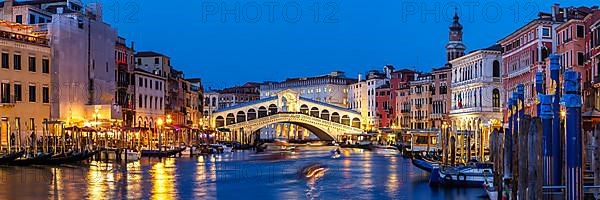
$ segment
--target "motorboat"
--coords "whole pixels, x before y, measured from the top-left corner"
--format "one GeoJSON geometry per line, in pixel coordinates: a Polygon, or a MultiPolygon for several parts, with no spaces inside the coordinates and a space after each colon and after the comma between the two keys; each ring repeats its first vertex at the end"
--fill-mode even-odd
{"type": "Polygon", "coordinates": [[[295,146],[291,145],[286,141],[288,140],[281,139],[277,139],[272,143],[267,143],[260,145],[258,149],[256,150],[259,152],[281,153],[291,153],[295,150],[295,146]]]}
{"type": "Polygon", "coordinates": [[[371,148],[371,150],[375,152],[376,154],[394,156],[399,155],[400,153],[397,147],[393,146],[387,146],[377,145],[373,145],[371,148]]]}
{"type": "Polygon", "coordinates": [[[490,183],[493,181],[493,177],[492,164],[488,163],[470,163],[464,166],[450,166],[440,167],[440,165],[434,164],[430,177],[430,184],[433,185],[451,186],[474,187],[484,187],[484,184],[490,183]]]}

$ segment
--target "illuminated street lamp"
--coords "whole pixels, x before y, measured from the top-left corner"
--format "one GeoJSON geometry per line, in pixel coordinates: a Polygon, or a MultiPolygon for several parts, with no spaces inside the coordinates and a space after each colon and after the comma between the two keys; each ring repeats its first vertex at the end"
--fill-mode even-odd
{"type": "Polygon", "coordinates": [[[156,125],[158,126],[158,131],[157,129],[158,135],[158,145],[159,155],[162,150],[162,139],[161,135],[162,126],[164,123],[163,119],[162,118],[158,118],[156,121],[156,125]]]}

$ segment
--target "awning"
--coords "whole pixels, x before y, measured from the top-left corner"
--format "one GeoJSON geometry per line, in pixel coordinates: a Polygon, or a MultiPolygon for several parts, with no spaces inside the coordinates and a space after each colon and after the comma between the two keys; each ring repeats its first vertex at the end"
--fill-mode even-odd
{"type": "Polygon", "coordinates": [[[584,112],[583,114],[582,112],[582,118],[595,118],[600,119],[600,111],[596,110],[597,109],[592,109],[592,110],[584,112]]]}

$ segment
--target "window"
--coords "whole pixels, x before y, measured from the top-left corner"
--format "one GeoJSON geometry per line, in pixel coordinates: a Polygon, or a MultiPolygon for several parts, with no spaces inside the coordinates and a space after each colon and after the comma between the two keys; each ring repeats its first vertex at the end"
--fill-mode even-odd
{"type": "Polygon", "coordinates": [[[138,80],[139,84],[139,87],[142,87],[143,85],[143,78],[141,77],[139,77],[139,82],[138,80]]]}
{"type": "Polygon", "coordinates": [[[22,88],[20,84],[14,84],[14,100],[17,101],[22,101],[22,88]]]}
{"type": "Polygon", "coordinates": [[[29,88],[29,102],[36,102],[36,86],[34,85],[30,85],[29,88]]]}
{"type": "Polygon", "coordinates": [[[577,37],[579,38],[583,38],[585,35],[584,30],[584,26],[580,25],[577,25],[576,34],[577,37]]]}
{"type": "Polygon", "coordinates": [[[138,108],[141,108],[142,106],[142,95],[139,95],[138,102],[138,108]]]}
{"type": "Polygon", "coordinates": [[[144,88],[147,88],[148,86],[148,79],[144,79],[144,88]]]}
{"type": "Polygon", "coordinates": [[[31,14],[29,16],[29,24],[36,24],[36,19],[35,15],[31,14]]]}
{"type": "Polygon", "coordinates": [[[42,73],[44,73],[48,74],[49,72],[49,59],[45,58],[43,59],[42,60],[42,73]]]}
{"type": "Polygon", "coordinates": [[[142,58],[138,58],[137,61],[137,65],[141,65],[142,64],[141,59],[142,58]]]}
{"type": "Polygon", "coordinates": [[[21,15],[16,15],[15,22],[21,24],[23,23],[23,16],[21,15]]]}
{"type": "Polygon", "coordinates": [[[29,130],[34,130],[35,128],[35,119],[34,118],[30,118],[29,121],[29,130]]]}
{"type": "Polygon", "coordinates": [[[42,97],[43,103],[49,103],[49,88],[46,86],[45,85],[42,89],[42,95],[43,95],[42,97]]]}
{"type": "Polygon", "coordinates": [[[500,77],[500,64],[498,60],[494,60],[493,63],[493,77],[500,77]]]}
{"type": "Polygon", "coordinates": [[[29,71],[32,72],[36,72],[36,58],[34,57],[29,57],[29,71]]]}
{"type": "Polygon", "coordinates": [[[542,36],[545,37],[550,37],[550,29],[548,28],[542,28],[542,36]]]}
{"type": "Polygon", "coordinates": [[[154,62],[155,64],[159,64],[159,58],[154,58],[154,62]]]}
{"type": "Polygon", "coordinates": [[[39,23],[45,23],[46,22],[45,18],[39,17],[38,20],[39,23]]]}
{"type": "Polygon", "coordinates": [[[9,57],[8,53],[2,53],[2,58],[1,56],[2,62],[2,68],[8,69],[9,67],[9,57]]]}
{"type": "Polygon", "coordinates": [[[155,81],[155,89],[158,90],[159,90],[159,81],[155,81]]]}
{"type": "Polygon", "coordinates": [[[13,56],[14,68],[16,70],[21,70],[21,55],[16,54],[13,56]]]}
{"type": "Polygon", "coordinates": [[[500,94],[498,89],[494,89],[493,91],[492,102],[494,108],[499,108],[500,106],[500,94]]]}
{"type": "Polygon", "coordinates": [[[577,52],[577,61],[579,66],[583,66],[585,61],[585,57],[583,52],[577,52]]]}
{"type": "Polygon", "coordinates": [[[1,99],[1,103],[10,103],[10,84],[8,83],[1,83],[0,91],[1,95],[0,96],[1,96],[0,101],[1,99]]]}

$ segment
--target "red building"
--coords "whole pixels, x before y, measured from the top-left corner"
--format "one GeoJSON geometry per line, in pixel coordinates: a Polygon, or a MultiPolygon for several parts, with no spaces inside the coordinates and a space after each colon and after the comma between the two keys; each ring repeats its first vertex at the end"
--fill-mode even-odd
{"type": "Polygon", "coordinates": [[[376,89],[376,114],[379,120],[379,128],[392,128],[392,126],[399,126],[399,119],[397,113],[398,109],[397,100],[398,96],[401,96],[399,90],[409,88],[409,83],[415,79],[417,72],[411,70],[405,69],[390,72],[390,77],[389,84],[385,84],[381,86],[376,89]]]}
{"type": "MultiPolygon", "coordinates": [[[[551,13],[540,12],[537,19],[532,20],[527,24],[499,41],[498,43],[502,46],[503,50],[502,60],[503,59],[502,75],[505,101],[515,92],[518,84],[525,84],[525,97],[524,108],[526,114],[531,114],[535,112],[535,73],[539,71],[547,72],[546,76],[549,77],[549,70],[546,70],[547,66],[546,58],[555,50],[556,27],[563,23],[570,18],[571,12],[567,11],[574,8],[560,8],[559,5],[553,5],[551,13]]],[[[504,115],[506,119],[506,108],[504,108],[504,115]]],[[[549,82],[549,78],[545,79],[549,82]]]]}

